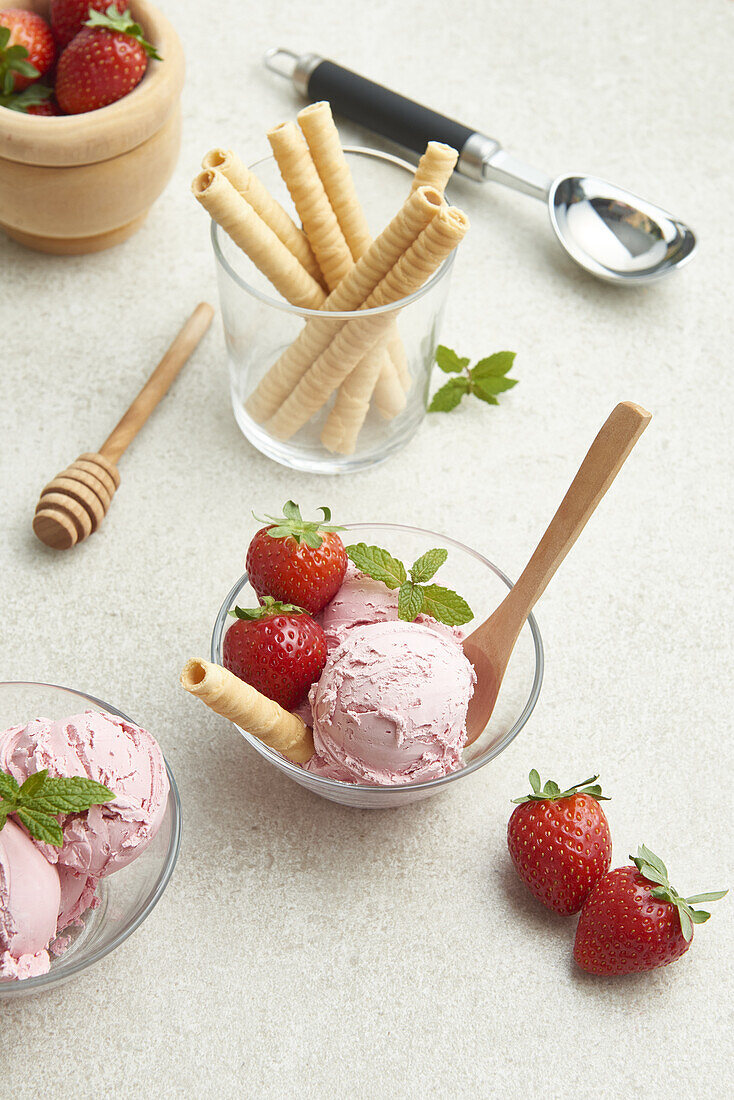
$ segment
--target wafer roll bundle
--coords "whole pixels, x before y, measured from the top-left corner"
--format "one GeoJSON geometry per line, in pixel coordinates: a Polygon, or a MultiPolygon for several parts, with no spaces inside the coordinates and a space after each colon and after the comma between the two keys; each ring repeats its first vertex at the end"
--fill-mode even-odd
{"type": "Polygon", "coordinates": [[[352,454],[371,403],[388,419],[402,412],[411,383],[409,365],[395,322],[396,310],[360,318],[329,317],[329,313],[354,313],[396,303],[420,289],[466,232],[467,221],[459,211],[448,212],[442,193],[457,160],[456,150],[432,141],[420,161],[409,198],[379,237],[373,241],[327,102],[306,107],[297,117],[301,128],[290,122],[276,127],[267,134],[278,166],[303,227],[299,227],[259,180],[229,149],[213,149],[203,158],[203,170],[192,183],[193,194],[290,304],[325,314],[309,320],[298,337],[265,374],[245,405],[250,416],[278,438],[289,439],[337,393],[321,434],[322,444],[336,453],[352,454]]]}
{"type": "Polygon", "coordinates": [[[298,716],[287,711],[221,666],[202,660],[192,659],[187,662],[180,675],[180,683],[191,694],[201,699],[211,710],[228,719],[295,763],[306,763],[314,754],[312,732],[298,716]]]}

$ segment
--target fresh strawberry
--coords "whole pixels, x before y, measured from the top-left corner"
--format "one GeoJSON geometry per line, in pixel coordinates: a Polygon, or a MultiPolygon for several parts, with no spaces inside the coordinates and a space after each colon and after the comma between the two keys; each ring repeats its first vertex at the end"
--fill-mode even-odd
{"type": "Polygon", "coordinates": [[[326,662],[327,648],[325,636],[319,624],[299,606],[277,602],[267,595],[261,607],[250,609],[235,608],[230,614],[237,618],[225,635],[223,647],[223,665],[238,677],[289,711],[304,701],[312,684],[320,675],[326,662]]]}
{"type": "Polygon", "coordinates": [[[55,59],[56,49],[51,29],[42,17],[35,13],[19,9],[0,10],[0,94],[5,95],[22,90],[49,70],[55,59]]]}
{"type": "Polygon", "coordinates": [[[595,884],[605,873],[611,864],[612,844],[608,823],[599,801],[605,799],[595,776],[563,792],[554,781],[547,781],[542,791],[538,772],[532,769],[529,776],[532,793],[514,801],[517,805],[508,822],[507,838],[510,854],[517,871],[534,896],[548,907],[564,915],[578,912],[595,884]]]}
{"type": "Polygon", "coordinates": [[[55,89],[58,102],[62,110],[69,114],[89,112],[113,103],[131,92],[141,80],[146,70],[149,56],[160,59],[153,46],[144,39],[140,26],[132,20],[129,11],[121,15],[111,4],[105,15],[92,10],[85,25],[61,54],[57,70],[55,89]]]}
{"type": "Polygon", "coordinates": [[[111,5],[118,13],[123,13],[127,5],[127,0],[52,0],[50,8],[50,22],[55,39],[61,48],[65,47],[76,35],[82,28],[89,15],[90,10],[106,13],[111,5]]]}
{"type": "Polygon", "coordinates": [[[299,507],[292,501],[287,501],[283,509],[283,517],[265,517],[272,522],[256,533],[249,546],[246,559],[246,569],[250,583],[260,598],[269,595],[277,599],[294,603],[316,615],[333,597],[342,585],[347,564],[347,555],[341,539],[337,533],[341,528],[328,525],[332,515],[328,508],[322,508],[323,522],[303,520],[299,507]]]}
{"type": "Polygon", "coordinates": [[[717,900],[727,894],[725,890],[682,899],[670,885],[667,870],[663,862],[642,844],[636,857],[630,856],[634,865],[617,868],[609,872],[596,884],[585,904],[577,927],[574,948],[574,959],[582,969],[598,975],[616,975],[650,970],[673,962],[689,949],[693,936],[693,925],[705,922],[710,916],[709,912],[693,910],[692,904],[717,900]]]}

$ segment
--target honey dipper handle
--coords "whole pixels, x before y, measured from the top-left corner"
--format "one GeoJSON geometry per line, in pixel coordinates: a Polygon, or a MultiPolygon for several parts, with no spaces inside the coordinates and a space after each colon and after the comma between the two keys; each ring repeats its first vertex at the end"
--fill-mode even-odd
{"type": "Polygon", "coordinates": [[[116,464],[131,442],[165,394],[211,324],[214,313],[212,306],[202,301],[197,307],[184,325],[139,393],[101,448],[101,453],[116,464]]]}

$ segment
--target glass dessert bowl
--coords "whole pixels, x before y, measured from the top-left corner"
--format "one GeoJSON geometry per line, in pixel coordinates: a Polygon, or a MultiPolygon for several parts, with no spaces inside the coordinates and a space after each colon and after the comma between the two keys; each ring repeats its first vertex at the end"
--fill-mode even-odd
{"type": "MultiPolygon", "coordinates": [[[[50,944],[51,966],[49,972],[20,980],[0,980],[0,1000],[27,996],[62,984],[106,956],[132,935],[153,910],[169,882],[177,860],[181,834],[181,812],[177,786],[167,763],[166,768],[170,787],[162,822],[154,838],[133,862],[99,881],[95,892],[100,904],[84,913],[79,924],[65,929],[59,940],[64,941],[62,953],[54,954],[54,941],[50,944]]],[[[34,716],[61,719],[89,710],[132,721],[118,709],[90,695],[55,685],[32,682],[0,682],[0,731],[28,721],[34,716]]]]}
{"type": "MultiPolygon", "coordinates": [[[[532,614],[525,623],[512,656],[491,720],[478,739],[464,751],[462,767],[440,778],[398,785],[380,786],[343,782],[309,771],[287,760],[244,729],[237,727],[252,747],[275,766],[301,785],[330,800],[346,805],[364,808],[382,808],[402,805],[437,794],[449,784],[473,773],[501,753],[526,724],[538,699],[543,675],[543,647],[536,621],[532,614]]],[[[402,561],[412,561],[433,547],[445,549],[449,556],[440,571],[439,583],[460,593],[469,602],[475,617],[464,629],[468,633],[491,613],[512,586],[508,577],[481,554],[448,537],[413,527],[379,523],[346,525],[342,537],[346,543],[363,542],[384,547],[402,561]]],[[[214,626],[211,647],[211,661],[222,665],[224,636],[233,620],[227,613],[235,606],[256,606],[257,598],[245,574],[235,584],[222,604],[214,626]]]]}

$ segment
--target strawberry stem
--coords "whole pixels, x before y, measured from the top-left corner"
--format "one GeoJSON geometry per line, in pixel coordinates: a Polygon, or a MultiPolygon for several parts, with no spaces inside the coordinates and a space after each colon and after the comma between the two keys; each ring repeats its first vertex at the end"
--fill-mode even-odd
{"type": "Polygon", "coordinates": [[[678,912],[682,933],[687,943],[691,941],[693,934],[693,925],[704,923],[709,919],[711,914],[703,910],[693,910],[692,903],[718,901],[727,894],[728,890],[716,891],[683,899],[670,884],[667,869],[663,861],[644,845],[639,845],[637,855],[629,857],[642,875],[650,882],[657,884],[650,895],[657,900],[667,902],[675,906],[678,912]]]}
{"type": "Polygon", "coordinates": [[[240,620],[254,621],[280,614],[308,614],[303,607],[278,601],[270,596],[263,596],[261,606],[254,608],[241,608],[237,606],[227,614],[240,620]]]}
{"type": "Polygon", "coordinates": [[[110,4],[105,13],[90,8],[89,16],[84,25],[90,27],[102,28],[112,32],[124,34],[135,39],[143,48],[148,56],[158,60],[162,60],[155,47],[145,39],[141,26],[133,19],[129,8],[121,14],[114,4],[110,4]]]}
{"type": "Polygon", "coordinates": [[[267,533],[269,537],[277,539],[293,537],[298,544],[302,542],[312,549],[319,549],[323,542],[322,534],[342,531],[343,527],[330,525],[331,511],[327,506],[319,509],[323,515],[323,521],[308,521],[303,519],[299,506],[294,502],[290,500],[285,503],[282,516],[273,516],[267,515],[263,518],[253,514],[254,518],[259,522],[270,524],[267,533]]]}

